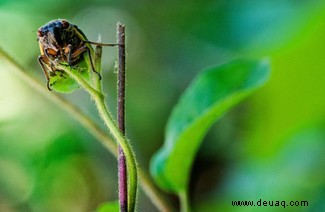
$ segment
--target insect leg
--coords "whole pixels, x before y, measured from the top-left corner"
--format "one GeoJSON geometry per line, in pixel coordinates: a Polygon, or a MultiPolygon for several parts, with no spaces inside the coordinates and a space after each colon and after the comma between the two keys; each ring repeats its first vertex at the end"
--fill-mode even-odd
{"type": "Polygon", "coordinates": [[[71,44],[69,44],[65,50],[66,51],[67,49],[67,52],[64,53],[67,53],[68,57],[67,55],[67,60],[70,67],[72,66],[72,60],[71,62],[72,55],[71,48],[71,44]]]}
{"type": "Polygon", "coordinates": [[[99,46],[117,46],[121,45],[120,46],[124,44],[119,44],[107,43],[102,43],[94,42],[86,40],[82,42],[92,44],[99,46]]]}
{"type": "Polygon", "coordinates": [[[49,73],[50,71],[47,65],[46,66],[46,62],[45,62],[47,58],[44,58],[43,54],[41,57],[41,54],[38,58],[38,61],[41,66],[45,76],[47,80],[47,86],[48,90],[52,91],[52,89],[50,87],[50,78],[49,73]]]}
{"type": "Polygon", "coordinates": [[[79,55],[86,51],[87,51],[87,53],[89,57],[91,68],[93,72],[97,74],[100,80],[101,80],[101,76],[99,72],[96,71],[94,66],[91,54],[91,50],[90,49],[87,45],[84,45],[82,46],[73,52],[71,56],[72,59],[77,57],[79,55]]]}
{"type": "Polygon", "coordinates": [[[92,69],[92,71],[98,75],[99,79],[100,80],[101,80],[101,76],[100,73],[96,71],[94,66],[92,58],[90,49],[88,48],[90,47],[86,47],[90,61],[92,69]]]}
{"type": "Polygon", "coordinates": [[[101,76],[99,72],[96,71],[94,66],[91,54],[92,49],[89,43],[87,46],[87,44],[88,40],[81,30],[80,30],[76,27],[75,27],[72,29],[80,39],[81,41],[85,43],[86,44],[82,46],[74,52],[73,51],[72,58],[74,58],[78,55],[85,51],[87,51],[89,58],[91,66],[93,72],[97,74],[100,80],[101,80],[101,76]]]}

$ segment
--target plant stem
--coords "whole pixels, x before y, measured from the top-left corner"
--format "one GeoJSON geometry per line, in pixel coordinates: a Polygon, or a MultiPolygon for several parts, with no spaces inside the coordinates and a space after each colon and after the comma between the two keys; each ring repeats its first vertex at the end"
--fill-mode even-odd
{"type": "MultiPolygon", "coordinates": [[[[101,67],[102,51],[102,46],[97,45],[95,49],[94,55],[95,53],[95,59],[94,64],[95,62],[95,70],[99,73],[101,73],[101,67]]],[[[102,89],[101,85],[101,81],[98,78],[98,76],[94,76],[97,77],[90,80],[93,80],[94,87],[99,91],[103,90],[102,89]]],[[[99,41],[100,43],[100,40],[99,41]]]]}
{"type": "MultiPolygon", "coordinates": [[[[121,132],[125,135],[125,26],[118,22],[117,27],[117,33],[118,53],[118,78],[117,83],[118,81],[117,90],[118,95],[117,102],[117,118],[118,126],[121,132]]],[[[118,167],[119,189],[119,196],[120,212],[124,212],[128,211],[127,203],[128,205],[127,196],[127,174],[126,159],[122,148],[118,145],[118,167]]]]}
{"type": "Polygon", "coordinates": [[[133,212],[135,208],[135,204],[137,191],[137,169],[135,157],[131,148],[127,140],[123,134],[122,134],[113,120],[111,115],[106,107],[104,99],[104,95],[91,87],[79,74],[75,70],[68,66],[58,65],[58,68],[65,71],[67,74],[75,80],[90,94],[96,105],[101,118],[105,121],[104,122],[117,142],[121,147],[125,155],[126,159],[128,174],[128,207],[129,211],[133,212]]]}
{"type": "MultiPolygon", "coordinates": [[[[45,85],[40,82],[29,75],[25,67],[21,65],[0,47],[0,54],[1,62],[10,67],[10,71],[14,74],[33,89],[41,94],[46,98],[51,101],[55,103],[74,118],[78,122],[86,129],[99,141],[115,156],[117,157],[116,145],[113,141],[92,119],[81,112],[80,109],[73,105],[68,101],[53,92],[49,92],[45,85]]],[[[138,168],[139,179],[142,187],[144,191],[155,206],[161,211],[173,211],[173,208],[167,198],[165,194],[160,191],[155,185],[152,180],[146,172],[140,168],[138,168]]]]}
{"type": "Polygon", "coordinates": [[[94,100],[96,104],[101,117],[102,117],[105,123],[121,147],[124,153],[127,160],[126,159],[128,174],[128,211],[129,211],[133,212],[135,208],[135,204],[137,191],[137,168],[136,164],[135,157],[127,141],[124,136],[117,127],[115,123],[113,121],[104,103],[103,99],[99,96],[93,96],[94,100]]]}
{"type": "Polygon", "coordinates": [[[186,190],[179,192],[179,196],[178,194],[180,200],[180,204],[181,212],[190,212],[190,210],[188,198],[188,192],[186,190]]]}

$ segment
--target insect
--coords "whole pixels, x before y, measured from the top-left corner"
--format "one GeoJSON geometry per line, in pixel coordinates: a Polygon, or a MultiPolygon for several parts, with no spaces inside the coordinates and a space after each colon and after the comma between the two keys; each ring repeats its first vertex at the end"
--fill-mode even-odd
{"type": "Polygon", "coordinates": [[[72,90],[78,87],[77,83],[67,75],[64,71],[57,68],[58,64],[68,65],[71,67],[79,68],[84,75],[89,78],[89,68],[101,79],[101,76],[95,69],[92,56],[94,51],[91,45],[92,44],[112,46],[117,44],[102,44],[89,41],[83,32],[75,25],[64,19],[57,19],[50,22],[38,29],[37,34],[37,39],[39,44],[41,55],[38,57],[38,61],[42,68],[47,81],[47,88],[52,91],[51,87],[54,86],[60,87],[55,84],[64,84],[64,86],[68,86],[68,90],[72,90]]]}

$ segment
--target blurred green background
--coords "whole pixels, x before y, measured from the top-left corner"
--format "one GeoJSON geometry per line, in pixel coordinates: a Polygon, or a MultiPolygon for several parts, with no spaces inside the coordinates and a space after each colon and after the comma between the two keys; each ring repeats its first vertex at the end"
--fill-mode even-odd
{"type": "MultiPolygon", "coordinates": [[[[36,78],[46,86],[42,71],[36,61],[39,51],[36,36],[37,29],[52,19],[65,18],[79,26],[91,41],[96,41],[99,33],[103,42],[115,42],[116,21],[127,24],[127,133],[136,152],[139,164],[146,170],[152,156],[163,143],[166,120],[181,94],[200,70],[236,57],[253,58],[269,57],[272,65],[271,79],[264,87],[225,116],[212,127],[201,148],[194,164],[190,187],[191,205],[197,211],[242,211],[243,209],[257,211],[262,208],[231,207],[231,200],[309,200],[309,206],[285,208],[289,211],[325,211],[325,205],[325,32],[325,0],[254,0],[158,1],[52,0],[48,1],[34,0],[16,1],[0,0],[0,46],[28,70],[28,74],[36,78]]],[[[10,71],[14,67],[0,59],[0,211],[94,211],[101,202],[117,199],[117,182],[116,159],[91,135],[66,112],[31,88],[10,71]]],[[[103,66],[108,105],[113,111],[116,107],[115,98],[116,92],[114,66],[117,51],[113,48],[105,48],[103,66]]],[[[101,124],[94,107],[86,94],[79,92],[63,96],[101,124]]],[[[157,211],[145,194],[140,190],[138,211],[157,211]]],[[[177,203],[174,196],[170,196],[173,202],[177,203]]],[[[278,208],[263,208],[270,211],[278,208]]]]}

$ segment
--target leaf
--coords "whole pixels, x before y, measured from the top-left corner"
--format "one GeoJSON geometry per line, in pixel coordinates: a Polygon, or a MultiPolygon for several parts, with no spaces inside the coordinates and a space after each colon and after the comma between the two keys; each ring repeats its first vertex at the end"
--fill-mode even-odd
{"type": "Polygon", "coordinates": [[[119,212],[119,202],[117,201],[113,201],[111,202],[107,202],[100,205],[98,207],[96,210],[96,212],[119,212]]]}
{"type": "Polygon", "coordinates": [[[188,184],[191,165],[204,137],[211,125],[227,111],[246,97],[266,82],[269,76],[269,64],[267,60],[255,61],[239,60],[235,60],[228,63],[215,67],[204,70],[194,81],[185,92],[173,110],[171,115],[168,121],[165,133],[165,141],[163,146],[154,156],[151,162],[150,172],[160,187],[170,192],[179,193],[186,190],[188,184]]]}
{"type": "MultiPolygon", "coordinates": [[[[65,70],[58,71],[58,69],[53,76],[51,74],[50,79],[50,84],[51,88],[57,92],[64,93],[70,93],[80,88],[80,85],[66,73],[65,74],[65,70]]],[[[73,66],[73,70],[79,74],[81,76],[88,82],[90,82],[90,72],[91,68],[89,60],[89,57],[87,53],[84,53],[80,60],[77,64],[73,66]]],[[[66,65],[68,64],[64,64],[62,65],[66,65]]]]}
{"type": "Polygon", "coordinates": [[[52,89],[58,92],[63,93],[70,93],[80,88],[79,84],[73,79],[66,74],[66,73],[62,71],[63,73],[58,74],[50,77],[50,84],[52,89]]]}

